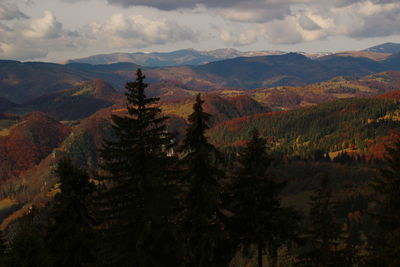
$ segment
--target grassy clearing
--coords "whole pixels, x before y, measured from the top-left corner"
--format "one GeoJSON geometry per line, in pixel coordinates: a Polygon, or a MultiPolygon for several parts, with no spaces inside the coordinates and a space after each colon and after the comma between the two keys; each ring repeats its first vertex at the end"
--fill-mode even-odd
{"type": "Polygon", "coordinates": [[[0,200],[0,210],[4,210],[9,208],[14,205],[18,204],[17,201],[9,198],[5,198],[7,199],[0,200]]]}
{"type": "Polygon", "coordinates": [[[0,136],[8,136],[10,134],[10,130],[8,128],[0,130],[0,136]]]}

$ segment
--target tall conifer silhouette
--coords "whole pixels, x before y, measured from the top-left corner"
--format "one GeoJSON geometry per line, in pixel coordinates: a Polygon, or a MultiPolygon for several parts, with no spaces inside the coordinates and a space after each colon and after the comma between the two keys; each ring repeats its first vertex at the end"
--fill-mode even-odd
{"type": "Polygon", "coordinates": [[[224,230],[223,216],[220,210],[221,202],[221,184],[224,174],[216,165],[216,161],[218,157],[218,152],[214,146],[208,142],[205,133],[208,128],[208,122],[211,116],[204,112],[200,95],[197,95],[195,103],[193,107],[193,112],[189,117],[189,126],[186,133],[181,150],[184,155],[181,162],[183,168],[184,208],[182,223],[182,229],[184,237],[184,266],[226,266],[229,257],[224,249],[226,238],[224,230]]]}
{"type": "Polygon", "coordinates": [[[375,222],[376,227],[375,231],[369,233],[369,240],[371,256],[369,262],[371,266],[400,266],[400,139],[391,147],[387,147],[387,152],[386,161],[383,168],[381,168],[380,176],[375,178],[372,184],[373,188],[377,194],[376,201],[378,210],[372,215],[375,222]]]}
{"type": "Polygon", "coordinates": [[[127,110],[128,114],[124,116],[112,115],[112,126],[116,135],[116,139],[105,141],[104,146],[100,151],[101,165],[101,179],[105,188],[100,194],[99,213],[105,230],[104,261],[110,266],[172,266],[173,253],[171,253],[173,239],[171,235],[170,219],[172,206],[171,202],[172,198],[169,182],[165,178],[171,159],[167,155],[173,144],[172,137],[166,130],[165,122],[166,118],[160,115],[161,111],[157,104],[158,98],[148,98],[145,93],[147,85],[144,81],[145,77],[139,68],[136,74],[136,81],[126,83],[127,110]]]}
{"type": "Polygon", "coordinates": [[[259,267],[263,267],[263,255],[267,250],[270,260],[269,266],[275,266],[277,250],[282,243],[288,239],[292,232],[297,219],[295,215],[292,215],[289,209],[283,209],[280,205],[279,194],[283,188],[284,184],[276,182],[273,176],[268,171],[271,164],[272,160],[267,153],[267,147],[265,139],[261,138],[257,130],[253,130],[251,138],[239,156],[238,166],[233,176],[231,188],[231,197],[228,205],[233,214],[230,220],[232,229],[238,241],[240,250],[246,254],[254,247],[256,248],[259,267]]]}
{"type": "Polygon", "coordinates": [[[72,266],[77,267],[82,267],[95,264],[96,258],[94,251],[95,245],[95,232],[94,227],[95,223],[92,212],[90,208],[91,197],[95,190],[94,184],[90,182],[86,172],[72,165],[71,161],[67,158],[61,160],[58,164],[56,171],[57,176],[60,178],[60,192],[56,194],[50,213],[52,219],[48,230],[46,242],[50,257],[51,266],[68,267],[72,266]]]}
{"type": "Polygon", "coordinates": [[[308,230],[306,238],[309,244],[309,249],[301,256],[304,266],[312,266],[331,267],[338,266],[342,262],[341,253],[338,249],[339,242],[341,238],[341,229],[336,217],[335,216],[335,203],[332,198],[332,191],[330,187],[329,179],[323,178],[321,181],[320,186],[316,189],[314,195],[310,196],[311,204],[309,215],[308,230]]]}

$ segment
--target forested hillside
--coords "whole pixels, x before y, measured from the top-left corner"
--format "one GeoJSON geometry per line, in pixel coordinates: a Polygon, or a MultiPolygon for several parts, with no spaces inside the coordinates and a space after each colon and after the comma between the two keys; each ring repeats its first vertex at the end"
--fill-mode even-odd
{"type": "Polygon", "coordinates": [[[366,152],[376,143],[378,138],[387,136],[400,130],[400,102],[396,99],[368,98],[370,99],[346,99],[333,101],[313,107],[284,112],[273,112],[235,119],[221,124],[210,130],[209,134],[211,141],[219,146],[232,146],[243,143],[250,135],[252,129],[259,129],[264,136],[272,138],[272,144],[279,151],[286,153],[311,153],[318,148],[326,152],[333,152],[351,147],[361,153],[366,152]]]}
{"type": "MultiPolygon", "coordinates": [[[[326,82],[300,87],[281,87],[260,89],[252,91],[224,90],[200,95],[179,83],[162,83],[161,89],[145,85],[143,74],[138,69],[136,80],[126,84],[125,97],[102,80],[80,83],[75,87],[42,96],[26,104],[3,101],[6,111],[21,114],[39,109],[27,115],[1,114],[0,141],[2,179],[0,209],[1,227],[4,232],[5,243],[0,262],[6,266],[14,266],[23,257],[24,261],[51,267],[60,266],[63,257],[68,254],[68,265],[86,263],[90,266],[153,266],[155,260],[158,266],[238,266],[248,264],[279,266],[285,262],[288,266],[372,266],[383,259],[391,263],[396,259],[383,255],[393,247],[384,246],[374,233],[376,229],[388,235],[396,231],[385,227],[382,219],[389,213],[376,205],[375,199],[390,197],[384,189],[394,182],[390,173],[398,167],[400,120],[400,104],[397,91],[398,72],[385,72],[355,80],[339,77],[326,82]],[[174,98],[167,91],[177,84],[181,93],[174,98]],[[329,231],[330,235],[321,241],[319,231],[329,231]],[[73,243],[64,242],[70,236],[73,243]],[[393,166],[389,170],[380,166],[393,166]],[[70,246],[66,254],[64,246],[70,246]]],[[[383,202],[386,208],[395,209],[390,202],[383,202]]]]}

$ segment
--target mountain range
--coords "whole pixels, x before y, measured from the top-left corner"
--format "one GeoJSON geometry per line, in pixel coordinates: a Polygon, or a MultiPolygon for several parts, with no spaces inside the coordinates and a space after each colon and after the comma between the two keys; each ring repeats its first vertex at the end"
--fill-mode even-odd
{"type": "Polygon", "coordinates": [[[146,53],[142,52],[134,53],[118,53],[97,55],[76,59],[66,61],[65,63],[84,63],[96,65],[101,64],[109,64],[121,62],[128,62],[147,67],[161,67],[170,66],[193,65],[200,65],[215,61],[234,58],[237,57],[250,57],[255,56],[278,55],[285,53],[281,51],[253,51],[243,52],[230,48],[220,49],[206,51],[199,51],[192,49],[186,49],[169,52],[158,52],[146,53]]]}
{"type": "MultiPolygon", "coordinates": [[[[212,62],[239,57],[252,57],[257,56],[280,55],[284,54],[287,52],[270,50],[266,51],[244,51],[244,52],[231,48],[220,49],[205,51],[200,51],[193,49],[185,49],[169,52],[151,52],[147,53],[143,52],[129,53],[122,53],[102,54],[81,58],[67,60],[64,64],[73,63],[85,63],[94,65],[105,64],[110,64],[124,62],[134,63],[146,67],[159,67],[172,66],[195,65],[201,65],[212,62]]],[[[400,52],[400,44],[392,43],[385,43],[359,51],[348,51],[336,53],[328,52],[307,53],[303,52],[296,52],[313,59],[334,54],[338,55],[360,57],[366,57],[372,59],[384,59],[391,54],[394,54],[400,52]]]]}
{"type": "MultiPolygon", "coordinates": [[[[312,59],[300,54],[288,53],[289,54],[251,57],[241,57],[213,62],[197,66],[186,66],[151,68],[142,67],[155,92],[160,89],[155,86],[184,89],[185,95],[190,95],[190,91],[212,91],[230,88],[245,90],[281,86],[299,86],[328,80],[338,76],[346,76],[355,79],[363,76],[390,70],[400,70],[400,54],[394,54],[383,60],[378,61],[362,57],[340,56],[331,56],[312,59]]],[[[104,80],[118,90],[122,89],[126,81],[133,79],[137,68],[142,66],[131,63],[122,63],[94,65],[79,63],[61,64],[34,62],[0,61],[0,97],[4,97],[13,102],[19,104],[29,102],[38,97],[77,86],[83,82],[99,78],[104,80]]]]}
{"type": "Polygon", "coordinates": [[[158,52],[146,53],[142,52],[134,53],[118,53],[98,55],[69,60],[64,63],[85,63],[94,65],[105,64],[109,64],[121,62],[128,62],[137,64],[146,67],[163,67],[172,66],[195,65],[200,65],[215,61],[240,57],[266,56],[271,55],[280,55],[286,53],[281,51],[252,51],[244,52],[231,48],[222,48],[224,49],[219,49],[207,51],[199,51],[192,49],[184,49],[171,52],[163,52],[165,53],[158,52]]]}

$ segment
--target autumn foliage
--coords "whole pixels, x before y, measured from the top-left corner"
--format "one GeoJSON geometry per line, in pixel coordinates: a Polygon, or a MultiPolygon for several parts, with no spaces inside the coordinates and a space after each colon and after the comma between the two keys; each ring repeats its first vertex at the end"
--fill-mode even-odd
{"type": "Polygon", "coordinates": [[[0,156],[2,159],[0,162],[0,169],[3,170],[0,174],[0,179],[6,179],[12,176],[15,176],[37,164],[52,152],[54,148],[58,147],[63,140],[67,137],[70,132],[69,128],[41,112],[33,112],[20,120],[10,131],[9,135],[5,136],[0,136],[0,156]]]}

